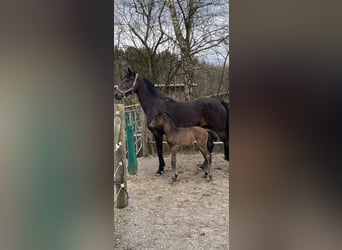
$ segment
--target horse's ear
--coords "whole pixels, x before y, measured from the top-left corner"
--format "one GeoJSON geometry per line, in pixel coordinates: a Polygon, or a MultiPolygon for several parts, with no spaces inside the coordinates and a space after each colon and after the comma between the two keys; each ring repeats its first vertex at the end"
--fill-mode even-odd
{"type": "Polygon", "coordinates": [[[128,72],[131,76],[132,72],[131,69],[128,67],[128,72]]]}

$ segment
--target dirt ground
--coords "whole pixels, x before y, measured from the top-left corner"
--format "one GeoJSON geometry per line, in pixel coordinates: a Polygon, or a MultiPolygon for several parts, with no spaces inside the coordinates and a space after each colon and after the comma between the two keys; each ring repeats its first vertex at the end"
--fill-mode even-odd
{"type": "Polygon", "coordinates": [[[170,184],[171,169],[170,156],[165,156],[166,167],[164,175],[159,177],[154,176],[157,169],[158,157],[138,158],[139,170],[136,176],[128,175],[129,206],[123,209],[114,208],[114,249],[159,249],[228,249],[229,198],[229,171],[228,162],[224,160],[222,153],[213,153],[212,168],[213,181],[209,183],[203,178],[204,172],[197,169],[197,165],[204,160],[201,154],[179,154],[177,156],[177,167],[178,177],[177,182],[170,184]]]}

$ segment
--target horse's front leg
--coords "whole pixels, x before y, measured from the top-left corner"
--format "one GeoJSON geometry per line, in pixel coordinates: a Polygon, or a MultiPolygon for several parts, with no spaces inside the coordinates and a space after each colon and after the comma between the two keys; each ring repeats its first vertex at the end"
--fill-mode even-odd
{"type": "Polygon", "coordinates": [[[157,151],[159,162],[159,166],[158,170],[155,175],[157,176],[161,176],[164,172],[165,160],[164,162],[163,153],[163,135],[159,133],[154,133],[154,137],[156,142],[157,151]]]}
{"type": "Polygon", "coordinates": [[[177,178],[178,174],[177,176],[176,163],[176,158],[177,150],[177,146],[172,146],[171,149],[171,162],[172,170],[171,183],[175,182],[177,178]]]}

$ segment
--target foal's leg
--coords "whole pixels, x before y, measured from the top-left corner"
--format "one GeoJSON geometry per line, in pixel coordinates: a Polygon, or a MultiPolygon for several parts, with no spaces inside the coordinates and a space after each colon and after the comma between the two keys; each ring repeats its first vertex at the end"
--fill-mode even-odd
{"type": "Polygon", "coordinates": [[[204,174],[204,178],[206,178],[208,182],[209,181],[212,179],[211,172],[211,155],[208,150],[206,146],[206,143],[202,143],[204,144],[198,144],[200,150],[205,160],[203,164],[205,172],[204,174]]]}
{"type": "MultiPolygon", "coordinates": [[[[204,158],[204,160],[201,166],[198,167],[199,170],[204,171],[205,167],[206,168],[208,164],[208,162],[206,158],[204,153],[202,151],[205,149],[200,150],[204,158]]],[[[211,153],[214,147],[214,144],[211,138],[208,137],[207,146],[208,151],[209,149],[209,153],[211,153]]],[[[200,148],[200,146],[197,147],[200,148]]]]}
{"type": "Polygon", "coordinates": [[[205,171],[204,170],[206,167],[206,160],[204,160],[204,161],[201,165],[199,164],[197,165],[199,170],[201,171],[205,171]]]}
{"type": "Polygon", "coordinates": [[[204,151],[200,149],[200,151],[202,154],[204,158],[204,160],[202,164],[203,165],[201,165],[197,168],[202,171],[205,171],[206,170],[208,165],[208,161],[207,160],[204,152],[202,152],[204,151]]]}
{"type": "Polygon", "coordinates": [[[211,168],[212,160],[212,156],[208,151],[207,154],[207,158],[208,162],[207,169],[208,170],[207,179],[208,183],[211,179],[212,181],[211,168]]]}
{"type": "MultiPolygon", "coordinates": [[[[216,141],[216,138],[215,140],[209,132],[208,133],[207,145],[207,149],[211,155],[212,152],[214,147],[214,141],[216,141]]],[[[205,160],[202,165],[197,168],[202,171],[203,171],[205,167],[206,160],[205,160]]]]}
{"type": "Polygon", "coordinates": [[[176,160],[177,148],[179,148],[175,145],[173,146],[171,146],[171,158],[172,172],[171,181],[172,183],[176,181],[178,174],[177,176],[176,164],[176,160]]]}

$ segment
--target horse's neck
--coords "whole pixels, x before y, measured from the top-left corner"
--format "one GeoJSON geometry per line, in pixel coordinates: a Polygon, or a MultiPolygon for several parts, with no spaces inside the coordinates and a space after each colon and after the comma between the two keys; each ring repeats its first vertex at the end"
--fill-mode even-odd
{"type": "Polygon", "coordinates": [[[139,83],[139,88],[138,88],[136,93],[138,97],[140,103],[145,113],[147,113],[148,110],[154,107],[155,107],[155,105],[161,98],[161,96],[156,92],[155,92],[149,88],[143,79],[141,79],[139,83]]]}

